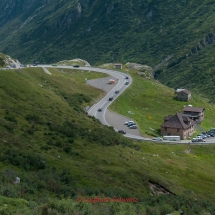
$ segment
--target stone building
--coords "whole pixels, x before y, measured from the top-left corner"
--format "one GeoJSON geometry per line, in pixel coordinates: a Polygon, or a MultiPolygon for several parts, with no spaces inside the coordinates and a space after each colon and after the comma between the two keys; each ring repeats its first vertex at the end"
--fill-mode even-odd
{"type": "Polygon", "coordinates": [[[191,100],[191,92],[186,89],[177,89],[176,92],[178,100],[184,101],[188,101],[191,100]]]}
{"type": "Polygon", "coordinates": [[[194,127],[195,121],[192,120],[187,116],[181,113],[178,113],[174,115],[165,116],[164,118],[164,122],[161,126],[161,135],[164,136],[169,136],[167,135],[174,136],[181,136],[179,137],[183,140],[193,135],[194,131],[194,127]]]}

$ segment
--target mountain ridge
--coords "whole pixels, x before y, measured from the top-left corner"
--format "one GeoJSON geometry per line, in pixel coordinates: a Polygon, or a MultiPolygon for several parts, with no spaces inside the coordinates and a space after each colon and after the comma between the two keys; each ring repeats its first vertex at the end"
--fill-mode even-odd
{"type": "MultiPolygon", "coordinates": [[[[18,6],[16,0],[11,0],[11,2],[3,1],[0,4],[0,10],[5,12],[0,15],[1,24],[0,31],[0,50],[18,59],[24,63],[29,63],[37,59],[42,63],[51,63],[56,62],[62,59],[70,59],[79,58],[87,60],[92,65],[97,65],[105,63],[123,62],[121,63],[132,62],[146,64],[154,68],[156,76],[161,82],[171,87],[177,88],[181,85],[189,88],[192,82],[195,82],[196,68],[200,74],[204,74],[214,66],[213,63],[202,68],[200,63],[195,60],[201,56],[203,61],[207,61],[207,54],[213,55],[215,51],[210,47],[213,47],[215,25],[213,21],[213,12],[215,8],[214,2],[210,0],[198,1],[173,1],[165,3],[163,1],[147,0],[143,1],[139,0],[126,1],[120,0],[103,1],[97,0],[92,1],[88,0],[68,1],[63,0],[59,1],[48,1],[20,0],[18,6]],[[185,73],[191,77],[190,82],[184,79],[185,73]],[[192,66],[188,67],[186,61],[189,61],[189,65],[196,64],[194,71],[192,66]],[[28,5],[27,9],[24,5],[28,5]]],[[[213,93],[206,89],[210,86],[198,85],[198,87],[192,87],[191,90],[198,91],[213,99],[213,93]]]]}

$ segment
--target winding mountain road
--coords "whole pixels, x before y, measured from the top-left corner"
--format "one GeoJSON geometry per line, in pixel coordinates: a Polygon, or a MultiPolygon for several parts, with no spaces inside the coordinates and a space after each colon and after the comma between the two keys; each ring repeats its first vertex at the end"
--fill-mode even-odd
{"type": "MultiPolygon", "coordinates": [[[[117,80],[116,85],[107,93],[105,97],[95,104],[87,111],[89,115],[93,116],[98,119],[99,119],[101,123],[105,125],[110,126],[111,125],[107,123],[105,116],[107,109],[107,108],[116,98],[120,96],[120,95],[132,82],[132,77],[127,74],[120,72],[112,70],[92,67],[78,67],[59,65],[54,67],[50,65],[38,65],[38,67],[47,68],[64,68],[81,70],[98,72],[103,73],[109,74],[111,76],[115,77],[117,80]],[[108,101],[110,97],[114,97],[112,101],[108,101]],[[100,113],[98,110],[99,108],[103,108],[103,109],[100,113]],[[120,90],[118,94],[115,93],[116,90],[120,90]],[[128,85],[125,85],[126,81],[129,81],[128,85]],[[125,78],[127,77],[128,79],[125,78]]],[[[139,140],[146,140],[151,141],[151,138],[147,138],[140,136],[127,133],[123,136],[134,139],[139,140]]],[[[208,138],[205,143],[190,143],[192,144],[199,145],[210,144],[214,144],[215,142],[215,138],[208,138]]],[[[182,144],[186,144],[192,142],[189,140],[182,140],[179,142],[177,142],[178,143],[182,144]]],[[[175,141],[161,141],[164,142],[169,143],[176,144],[175,141]]],[[[115,128],[113,128],[117,131],[119,130],[115,128]]]]}
{"type": "MultiPolygon", "coordinates": [[[[107,108],[116,98],[120,96],[120,95],[132,82],[132,77],[124,73],[112,70],[92,67],[80,67],[66,66],[60,65],[56,66],[48,65],[38,65],[38,67],[47,68],[56,68],[75,69],[80,70],[91,71],[109,74],[109,75],[114,77],[117,80],[115,86],[107,93],[105,97],[95,104],[87,111],[89,115],[93,116],[98,119],[99,119],[102,124],[109,126],[111,126],[111,125],[107,123],[105,116],[107,109],[107,108]],[[114,97],[112,101],[108,101],[110,97],[114,97]],[[104,109],[100,112],[98,111],[99,107],[100,108],[104,109]],[[115,93],[116,90],[120,90],[118,94],[115,93]],[[126,81],[128,81],[128,85],[126,85],[126,81]],[[127,77],[128,79],[125,78],[127,77]]],[[[152,140],[149,138],[147,138],[127,133],[124,136],[134,139],[141,140],[152,140]]],[[[113,128],[117,131],[119,129],[115,128],[113,128]]],[[[124,122],[123,120],[122,125],[124,122]]]]}

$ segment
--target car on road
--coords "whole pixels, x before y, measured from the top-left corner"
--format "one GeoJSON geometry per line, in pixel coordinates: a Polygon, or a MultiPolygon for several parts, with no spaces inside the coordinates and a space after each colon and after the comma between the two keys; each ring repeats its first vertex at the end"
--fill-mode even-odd
{"type": "Polygon", "coordinates": [[[126,131],[124,130],[118,130],[118,133],[126,134],[126,131]]]}
{"type": "Polygon", "coordinates": [[[131,129],[137,129],[137,125],[132,125],[128,127],[131,129]]]}
{"type": "Polygon", "coordinates": [[[78,68],[80,66],[78,65],[74,65],[72,66],[78,68]]]}
{"type": "Polygon", "coordinates": [[[134,121],[128,121],[124,123],[124,125],[128,125],[130,123],[134,123],[134,121]]]}
{"type": "Polygon", "coordinates": [[[204,142],[206,141],[201,138],[194,138],[193,137],[192,142],[204,142]]]}
{"type": "Polygon", "coordinates": [[[52,64],[52,66],[57,66],[57,64],[52,64]]]}
{"type": "Polygon", "coordinates": [[[34,67],[38,66],[36,65],[38,64],[33,64],[34,67]]]}
{"type": "Polygon", "coordinates": [[[126,75],[125,79],[129,79],[128,75],[127,77],[126,75]]]}
{"type": "Polygon", "coordinates": [[[113,99],[113,97],[111,97],[110,96],[109,101],[112,101],[113,99]]]}
{"type": "Polygon", "coordinates": [[[127,81],[126,80],[125,85],[129,85],[129,82],[127,81]]]}
{"type": "Polygon", "coordinates": [[[155,137],[151,139],[154,141],[163,141],[163,138],[159,137],[155,137]]]}
{"type": "Polygon", "coordinates": [[[8,65],[5,67],[8,69],[10,69],[10,66],[8,65]]]}
{"type": "Polygon", "coordinates": [[[119,92],[119,90],[116,90],[115,93],[118,94],[119,92]]]}
{"type": "Polygon", "coordinates": [[[102,112],[103,108],[99,108],[98,111],[101,112],[102,112]]]}

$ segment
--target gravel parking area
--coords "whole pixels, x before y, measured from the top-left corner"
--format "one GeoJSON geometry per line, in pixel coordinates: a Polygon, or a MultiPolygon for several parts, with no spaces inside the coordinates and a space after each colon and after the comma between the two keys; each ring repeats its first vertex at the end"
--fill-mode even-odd
{"type": "MultiPolygon", "coordinates": [[[[131,121],[132,119],[122,115],[116,113],[109,110],[107,110],[105,116],[105,118],[108,124],[119,130],[124,130],[129,134],[135,135],[142,136],[139,130],[137,129],[130,129],[125,125],[123,124],[127,121],[131,121]]],[[[109,80],[114,78],[116,84],[119,81],[115,78],[110,76],[106,78],[105,78],[90,80],[87,81],[87,85],[88,84],[92,86],[103,90],[107,92],[107,93],[116,85],[114,84],[109,84],[109,80]]]]}
{"type": "Polygon", "coordinates": [[[114,87],[118,82],[119,81],[115,78],[111,76],[108,77],[99,79],[88,80],[87,83],[88,84],[92,86],[103,90],[107,92],[108,93],[111,89],[115,88],[114,87]],[[109,84],[109,80],[112,79],[115,81],[115,84],[109,84]]]}
{"type": "Polygon", "coordinates": [[[127,121],[135,121],[133,120],[132,119],[122,115],[116,113],[109,110],[107,110],[105,116],[105,118],[108,124],[112,125],[114,127],[119,130],[125,130],[126,132],[126,133],[139,136],[142,136],[139,130],[137,129],[130,129],[125,125],[123,124],[127,121]]]}

